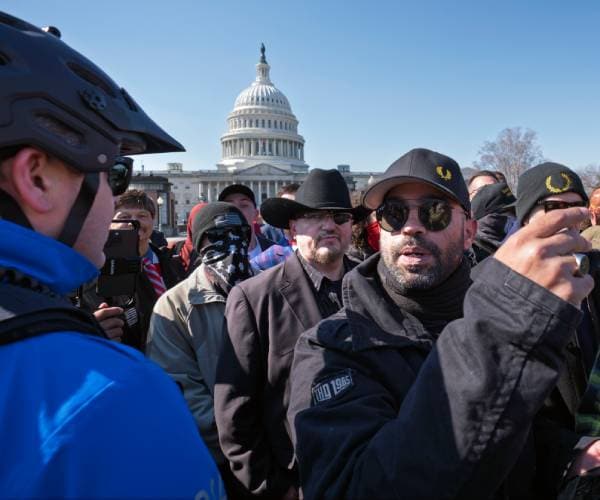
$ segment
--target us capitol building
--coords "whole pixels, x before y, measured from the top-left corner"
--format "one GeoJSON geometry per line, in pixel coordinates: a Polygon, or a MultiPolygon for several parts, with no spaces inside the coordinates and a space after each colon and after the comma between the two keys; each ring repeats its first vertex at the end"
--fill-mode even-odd
{"type": "MultiPolygon", "coordinates": [[[[286,96],[270,80],[270,67],[265,56],[265,48],[262,44],[260,60],[256,66],[256,80],[237,96],[232,112],[227,117],[228,132],[221,136],[222,156],[215,169],[190,171],[184,170],[182,163],[168,163],[165,171],[137,172],[132,179],[131,187],[145,190],[159,202],[160,224],[166,228],[184,225],[192,207],[200,201],[216,201],[219,193],[229,184],[244,184],[253,190],[258,205],[268,197],[274,197],[282,186],[292,183],[301,183],[307,175],[309,167],[304,160],[305,139],[298,133],[298,121],[286,96]]],[[[350,190],[363,190],[374,174],[370,172],[350,172],[350,165],[338,165],[338,169],[346,180],[350,190]]]]}

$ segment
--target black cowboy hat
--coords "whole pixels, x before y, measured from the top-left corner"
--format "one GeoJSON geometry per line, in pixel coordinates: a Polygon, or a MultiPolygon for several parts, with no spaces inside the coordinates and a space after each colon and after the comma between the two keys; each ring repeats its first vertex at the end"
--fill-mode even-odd
{"type": "Polygon", "coordinates": [[[260,210],[263,219],[269,224],[278,228],[289,229],[289,220],[297,218],[304,213],[319,210],[329,211],[348,212],[352,214],[355,221],[361,218],[362,212],[359,207],[353,208],[351,203],[349,191],[346,182],[338,170],[325,170],[316,168],[311,170],[309,174],[296,193],[295,200],[291,200],[284,198],[269,198],[262,203],[260,210]]]}

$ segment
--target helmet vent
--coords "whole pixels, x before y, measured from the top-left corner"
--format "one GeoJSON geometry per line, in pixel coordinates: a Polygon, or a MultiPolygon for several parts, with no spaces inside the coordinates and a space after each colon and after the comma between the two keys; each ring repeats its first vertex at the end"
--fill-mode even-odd
{"type": "Polygon", "coordinates": [[[124,88],[121,88],[121,93],[127,103],[127,104],[131,111],[137,112],[138,110],[137,106],[131,97],[128,93],[124,88]]]}
{"type": "Polygon", "coordinates": [[[71,147],[78,147],[84,144],[83,136],[64,123],[48,115],[38,114],[35,118],[35,124],[47,132],[49,132],[65,144],[71,147]]]}
{"type": "Polygon", "coordinates": [[[10,60],[6,55],[1,52],[0,53],[0,66],[4,66],[9,64],[10,60]]]}
{"type": "Polygon", "coordinates": [[[117,97],[115,93],[109,84],[96,74],[80,65],[74,62],[70,62],[66,64],[74,73],[82,79],[91,84],[102,89],[105,93],[113,98],[117,97]]]}

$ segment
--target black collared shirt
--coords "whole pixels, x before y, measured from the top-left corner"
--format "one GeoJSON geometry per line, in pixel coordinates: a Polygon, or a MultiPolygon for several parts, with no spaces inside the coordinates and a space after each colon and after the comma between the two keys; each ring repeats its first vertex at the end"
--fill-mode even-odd
{"type": "MultiPolygon", "coordinates": [[[[307,262],[300,253],[296,251],[297,256],[312,285],[312,289],[320,312],[324,318],[334,314],[342,308],[342,279],[336,281],[332,281],[307,262]]],[[[356,264],[345,256],[343,257],[344,275],[353,268],[356,264]]]]}

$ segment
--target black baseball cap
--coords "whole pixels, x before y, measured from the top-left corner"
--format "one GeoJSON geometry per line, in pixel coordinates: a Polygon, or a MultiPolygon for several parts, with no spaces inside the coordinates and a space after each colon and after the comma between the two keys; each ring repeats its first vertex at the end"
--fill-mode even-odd
{"type": "Polygon", "coordinates": [[[192,241],[195,249],[200,250],[199,246],[206,231],[213,229],[217,229],[234,226],[249,226],[243,214],[237,207],[230,203],[217,201],[207,204],[197,211],[192,222],[191,232],[192,236],[192,241]]]}
{"type": "Polygon", "coordinates": [[[470,211],[470,202],[467,187],[458,163],[451,158],[440,153],[423,148],[417,148],[411,150],[393,163],[378,180],[367,189],[363,195],[362,204],[369,209],[377,209],[382,203],[387,193],[394,187],[401,184],[419,181],[424,182],[440,190],[459,203],[465,210],[470,211]]]}
{"type": "Polygon", "coordinates": [[[244,185],[240,184],[233,184],[228,186],[222,190],[218,197],[218,201],[225,201],[225,198],[232,194],[238,194],[236,193],[242,194],[248,197],[253,203],[256,208],[256,203],[255,196],[252,190],[248,187],[244,185]]]}
{"type": "Polygon", "coordinates": [[[516,199],[509,187],[505,182],[500,182],[495,184],[485,185],[479,189],[471,202],[473,218],[477,220],[492,213],[501,213],[514,209],[514,203],[516,199]]]}
{"type": "Polygon", "coordinates": [[[579,176],[572,170],[564,165],[551,162],[545,162],[523,172],[518,179],[517,198],[515,205],[517,219],[520,225],[539,201],[550,196],[569,192],[578,193],[586,203],[588,198],[581,180],[579,176]]]}

